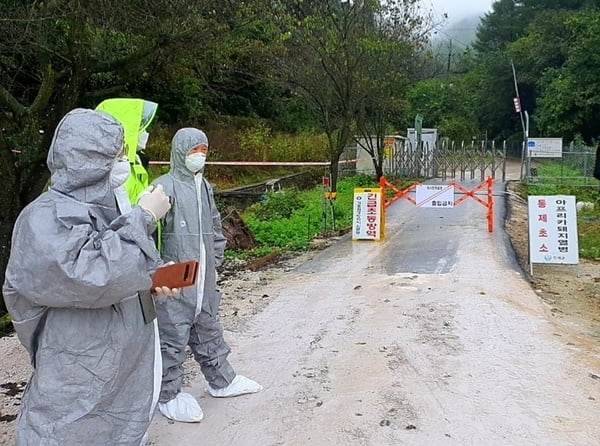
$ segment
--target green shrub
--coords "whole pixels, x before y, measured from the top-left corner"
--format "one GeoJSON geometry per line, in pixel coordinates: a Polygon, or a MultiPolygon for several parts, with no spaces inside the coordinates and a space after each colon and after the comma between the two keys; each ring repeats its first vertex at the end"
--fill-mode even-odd
{"type": "Polygon", "coordinates": [[[269,192],[265,197],[264,201],[251,205],[248,212],[255,216],[260,222],[278,219],[287,219],[291,217],[294,211],[302,207],[303,203],[300,197],[298,190],[294,188],[288,189],[276,192],[269,192]]]}
{"type": "Polygon", "coordinates": [[[267,201],[250,206],[243,214],[244,219],[260,246],[294,251],[307,249],[311,241],[315,236],[335,230],[343,231],[351,227],[354,193],[354,189],[358,187],[378,187],[378,183],[371,177],[364,175],[359,175],[338,181],[336,200],[325,199],[325,189],[320,186],[304,191],[292,189],[280,192],[267,194],[267,201]]]}

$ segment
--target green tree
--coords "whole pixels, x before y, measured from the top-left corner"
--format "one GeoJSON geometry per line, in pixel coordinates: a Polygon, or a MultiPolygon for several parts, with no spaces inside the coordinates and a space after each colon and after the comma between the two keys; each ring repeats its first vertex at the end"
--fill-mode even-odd
{"type": "Polygon", "coordinates": [[[567,40],[568,44],[563,46],[564,63],[559,67],[552,67],[544,71],[539,82],[540,91],[539,106],[537,114],[539,128],[546,134],[552,136],[561,136],[571,141],[579,133],[588,144],[600,140],[600,131],[597,124],[600,119],[600,81],[598,75],[600,68],[600,56],[597,50],[600,44],[600,10],[586,10],[573,14],[564,21],[568,33],[567,40]]]}
{"type": "Polygon", "coordinates": [[[420,29],[421,19],[416,8],[417,0],[401,0],[387,3],[374,0],[347,2],[336,0],[326,0],[318,2],[307,2],[300,0],[282,2],[286,12],[287,40],[288,53],[283,65],[285,77],[294,89],[303,93],[321,119],[322,126],[328,138],[331,166],[332,191],[336,190],[338,175],[338,162],[343,151],[351,139],[359,109],[366,111],[365,93],[371,90],[366,79],[366,68],[374,62],[372,56],[381,50],[378,39],[374,38],[374,30],[387,29],[406,36],[413,35],[411,31],[420,29]]]}
{"type": "MultiPolygon", "coordinates": [[[[485,15],[478,29],[476,41],[474,47],[477,52],[478,71],[485,80],[479,91],[479,99],[481,107],[480,118],[483,127],[488,129],[492,136],[506,138],[522,135],[522,124],[513,107],[512,99],[515,95],[515,89],[511,66],[511,59],[516,69],[521,106],[531,116],[536,112],[537,100],[541,93],[540,81],[547,78],[544,74],[561,62],[564,57],[561,47],[571,42],[564,39],[564,26],[561,21],[572,12],[600,5],[600,0],[499,0],[494,3],[491,12],[485,15]]],[[[530,132],[535,132],[535,126],[539,124],[539,120],[533,120],[530,132]]]]}
{"type": "Polygon", "coordinates": [[[465,75],[455,75],[421,81],[409,89],[407,99],[410,105],[405,125],[412,127],[411,119],[418,113],[424,117],[424,126],[438,128],[441,136],[446,136],[453,140],[471,140],[472,137],[480,134],[477,98],[476,92],[480,87],[482,81],[475,71],[465,75]]]}
{"type": "Polygon", "coordinates": [[[426,43],[425,30],[426,17],[421,17],[416,10],[417,5],[393,1],[382,3],[376,13],[379,20],[365,39],[368,43],[368,48],[357,85],[359,98],[356,120],[356,133],[363,140],[362,148],[368,153],[372,160],[377,180],[383,175],[384,149],[385,135],[397,132],[406,108],[405,94],[409,86],[418,75],[413,62],[426,43]]]}

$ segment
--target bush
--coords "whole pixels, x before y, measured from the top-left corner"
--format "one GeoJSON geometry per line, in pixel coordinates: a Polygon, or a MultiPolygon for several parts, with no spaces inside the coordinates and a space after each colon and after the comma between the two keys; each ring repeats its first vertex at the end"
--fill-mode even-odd
{"type": "Polygon", "coordinates": [[[271,220],[282,219],[289,219],[296,210],[301,208],[303,204],[297,189],[293,188],[276,192],[270,192],[264,197],[264,201],[255,204],[249,207],[248,212],[254,215],[256,219],[263,222],[271,220]]]}
{"type": "Polygon", "coordinates": [[[372,178],[365,175],[359,175],[338,181],[336,200],[330,200],[324,197],[325,189],[321,186],[305,191],[299,191],[294,189],[268,194],[266,201],[251,206],[243,214],[244,220],[252,232],[257,242],[262,248],[280,249],[297,251],[307,249],[312,239],[316,236],[334,231],[345,231],[351,227],[354,195],[354,189],[358,187],[378,187],[377,182],[372,178]]]}

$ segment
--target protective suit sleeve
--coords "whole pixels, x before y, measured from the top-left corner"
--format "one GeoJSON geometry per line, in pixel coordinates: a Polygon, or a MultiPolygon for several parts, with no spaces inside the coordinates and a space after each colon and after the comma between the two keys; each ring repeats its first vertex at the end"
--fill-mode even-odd
{"type": "Polygon", "coordinates": [[[15,227],[11,257],[7,270],[7,280],[18,293],[36,305],[54,307],[100,308],[109,306],[134,295],[141,290],[149,290],[151,286],[151,275],[162,262],[149,234],[155,229],[152,217],[138,207],[116,219],[105,229],[97,230],[91,217],[83,210],[74,213],[72,208],[64,211],[65,217],[61,218],[61,207],[59,203],[56,208],[50,207],[37,208],[18,221],[15,227]]]}
{"type": "Polygon", "coordinates": [[[208,184],[208,194],[211,212],[212,216],[214,240],[215,266],[218,267],[223,263],[226,244],[227,240],[222,231],[222,227],[221,216],[216,204],[212,187],[208,184]]]}

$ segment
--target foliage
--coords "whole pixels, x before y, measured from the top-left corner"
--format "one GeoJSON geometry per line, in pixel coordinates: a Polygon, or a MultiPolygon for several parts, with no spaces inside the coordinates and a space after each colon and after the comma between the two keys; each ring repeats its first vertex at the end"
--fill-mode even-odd
{"type": "Polygon", "coordinates": [[[295,211],[301,208],[303,204],[300,198],[298,189],[291,188],[282,191],[274,192],[269,192],[264,198],[262,202],[253,205],[248,208],[247,212],[252,213],[258,220],[263,222],[271,220],[282,219],[289,219],[295,211]]]}
{"type": "Polygon", "coordinates": [[[296,161],[300,162],[313,161],[325,161],[328,159],[327,150],[327,143],[325,135],[303,133],[299,133],[294,135],[279,133],[275,133],[264,123],[258,123],[258,124],[242,131],[236,136],[239,140],[241,152],[244,160],[263,161],[282,161],[291,162],[296,161]]]}
{"type": "Polygon", "coordinates": [[[278,253],[282,251],[280,249],[269,246],[263,246],[248,250],[229,250],[229,249],[225,251],[225,258],[230,259],[251,260],[257,258],[263,257],[273,253],[278,253]]]}
{"type": "Polygon", "coordinates": [[[563,56],[565,60],[559,68],[546,70],[540,81],[541,94],[539,101],[539,125],[548,135],[560,135],[567,138],[573,138],[578,132],[588,142],[598,139],[600,135],[597,123],[600,118],[600,84],[598,80],[598,73],[600,69],[600,58],[597,49],[600,44],[600,10],[576,12],[565,19],[564,23],[566,39],[570,44],[564,46],[563,56]]]}
{"type": "Polygon", "coordinates": [[[579,132],[588,142],[596,137],[597,130],[593,124],[598,119],[596,77],[598,71],[597,52],[597,20],[599,0],[501,0],[494,3],[492,11],[484,16],[480,25],[474,47],[477,51],[478,72],[482,73],[485,82],[477,93],[481,126],[486,129],[492,138],[504,138],[521,133],[523,125],[513,108],[512,99],[516,94],[510,63],[514,62],[522,111],[527,111],[530,118],[530,135],[562,136],[569,139],[579,132]]]}
{"type": "MultiPolygon", "coordinates": [[[[401,54],[407,54],[406,49],[419,43],[422,36],[423,20],[419,13],[416,0],[341,2],[337,0],[326,0],[318,2],[295,1],[284,2],[282,26],[288,38],[285,43],[288,51],[280,63],[284,76],[295,91],[303,95],[321,119],[322,127],[327,137],[331,167],[332,190],[336,191],[338,177],[337,162],[351,138],[359,110],[363,113],[362,123],[369,122],[366,118],[368,112],[379,112],[383,109],[375,106],[386,93],[390,94],[391,83],[385,82],[386,74],[403,74],[406,70],[406,62],[397,57],[389,64],[390,57],[395,53],[390,49],[403,47],[401,54]]],[[[396,104],[393,96],[389,103],[396,104]]]]}
{"type": "Polygon", "coordinates": [[[476,74],[472,73],[468,75],[458,75],[421,81],[410,88],[407,95],[407,99],[410,104],[408,120],[404,123],[407,127],[413,127],[412,120],[417,113],[424,117],[423,126],[427,127],[438,128],[441,135],[457,141],[468,140],[480,133],[477,113],[476,98],[473,94],[473,89],[477,89],[479,80],[476,74]]]}
{"type": "Polygon", "coordinates": [[[579,253],[582,258],[593,259],[600,259],[600,211],[582,211],[578,217],[578,229],[579,253]]]}
{"type": "Polygon", "coordinates": [[[413,31],[424,29],[426,21],[416,10],[414,2],[386,2],[379,5],[379,9],[374,10],[378,19],[377,26],[367,32],[361,40],[366,48],[355,87],[358,92],[357,115],[355,120],[356,132],[363,142],[362,147],[373,160],[376,178],[380,178],[383,174],[385,136],[397,131],[406,113],[405,95],[410,83],[418,77],[418,70],[412,62],[426,41],[413,31]],[[400,18],[401,10],[404,15],[400,18]]]}
{"type": "Polygon", "coordinates": [[[243,217],[258,243],[264,248],[268,247],[287,250],[300,250],[307,249],[313,237],[324,232],[332,205],[337,230],[343,230],[349,228],[352,223],[352,214],[353,192],[355,187],[377,187],[377,181],[363,174],[339,181],[336,201],[331,203],[323,197],[324,190],[321,186],[308,191],[299,192],[295,190],[268,194],[266,201],[253,205],[244,212],[243,217]]]}
{"type": "Polygon", "coordinates": [[[14,329],[11,318],[8,314],[4,314],[6,315],[0,316],[0,337],[7,334],[12,332],[14,329]]]}

